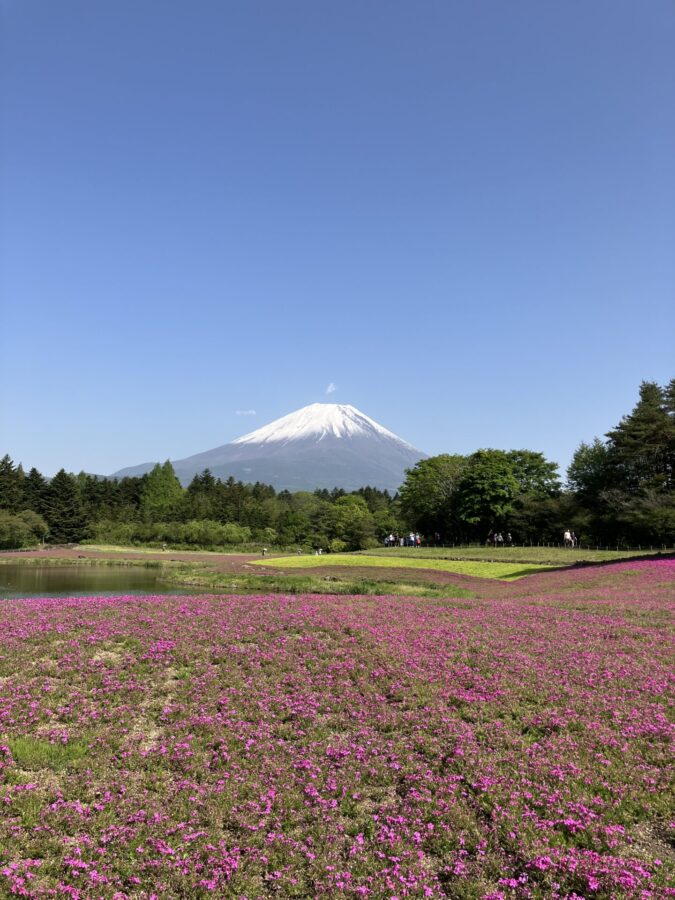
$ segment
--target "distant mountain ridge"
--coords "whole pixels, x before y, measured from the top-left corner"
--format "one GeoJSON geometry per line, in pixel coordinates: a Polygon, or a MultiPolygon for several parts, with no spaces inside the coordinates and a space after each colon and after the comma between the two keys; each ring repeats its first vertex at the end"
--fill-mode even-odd
{"type": "MultiPolygon", "coordinates": [[[[245,482],[260,482],[273,485],[276,489],[293,491],[340,487],[346,490],[355,490],[366,485],[395,492],[403,482],[406,470],[426,455],[351,405],[314,403],[280,418],[225,445],[172,462],[178,478],[185,485],[206,468],[223,480],[231,476],[245,482]]],[[[149,472],[156,463],[146,463],[116,471],[112,477],[138,476],[149,472]]]]}

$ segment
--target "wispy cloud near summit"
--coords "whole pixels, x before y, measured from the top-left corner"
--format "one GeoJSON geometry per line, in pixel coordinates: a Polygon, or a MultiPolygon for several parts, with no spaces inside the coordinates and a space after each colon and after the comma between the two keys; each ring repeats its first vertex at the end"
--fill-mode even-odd
{"type": "Polygon", "coordinates": [[[334,382],[330,382],[326,388],[325,393],[327,395],[329,395],[333,393],[337,390],[337,386],[334,382]]]}
{"type": "Polygon", "coordinates": [[[256,410],[252,409],[243,410],[239,409],[237,410],[236,411],[236,415],[239,416],[253,416],[257,415],[256,410]]]}

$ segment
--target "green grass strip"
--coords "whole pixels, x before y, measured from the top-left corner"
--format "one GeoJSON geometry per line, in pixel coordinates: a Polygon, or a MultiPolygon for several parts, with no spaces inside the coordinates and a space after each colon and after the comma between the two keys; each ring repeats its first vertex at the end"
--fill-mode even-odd
{"type": "Polygon", "coordinates": [[[641,550],[597,550],[588,548],[536,547],[521,546],[493,548],[495,547],[459,546],[458,547],[416,548],[401,547],[383,548],[356,552],[367,556],[427,558],[449,559],[517,563],[541,566],[568,566],[582,562],[604,563],[639,557],[660,556],[661,551],[641,550]]]}
{"type": "Polygon", "coordinates": [[[84,740],[76,740],[65,743],[52,743],[45,739],[26,735],[8,739],[8,743],[14,760],[19,767],[28,770],[50,769],[56,771],[71,767],[88,753],[88,743],[84,740]]]}
{"type": "Polygon", "coordinates": [[[321,568],[335,566],[355,566],[380,568],[422,569],[447,572],[477,577],[504,580],[515,580],[538,572],[552,570],[555,566],[525,565],[519,563],[470,561],[424,558],[411,558],[396,556],[356,555],[344,554],[331,554],[329,555],[289,556],[255,561],[253,564],[278,568],[321,568]]]}

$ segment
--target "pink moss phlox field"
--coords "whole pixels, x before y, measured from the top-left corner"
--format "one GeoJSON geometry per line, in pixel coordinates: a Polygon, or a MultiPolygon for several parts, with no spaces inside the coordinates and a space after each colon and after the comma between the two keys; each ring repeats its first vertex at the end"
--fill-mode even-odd
{"type": "Polygon", "coordinates": [[[548,573],[515,584],[488,586],[476,600],[333,596],[135,597],[3,601],[0,611],[0,896],[103,898],[225,897],[522,898],[655,898],[673,896],[673,852],[669,839],[673,733],[668,718],[673,685],[671,624],[675,562],[662,560],[548,573]]]}

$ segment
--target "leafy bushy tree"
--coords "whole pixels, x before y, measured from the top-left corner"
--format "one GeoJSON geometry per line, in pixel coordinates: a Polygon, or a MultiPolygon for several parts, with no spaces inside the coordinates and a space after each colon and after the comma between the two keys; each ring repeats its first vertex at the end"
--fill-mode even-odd
{"type": "Polygon", "coordinates": [[[567,473],[567,480],[569,488],[584,502],[592,504],[599,502],[600,494],[607,488],[608,452],[606,445],[596,437],[592,444],[582,442],[575,452],[567,473]]]}
{"type": "Polygon", "coordinates": [[[47,524],[42,517],[30,510],[26,510],[13,514],[5,510],[0,510],[0,549],[23,549],[37,546],[39,542],[43,540],[48,530],[47,524]]]}
{"type": "Polygon", "coordinates": [[[461,483],[468,464],[466,456],[443,454],[419,461],[413,468],[407,471],[406,479],[400,490],[400,503],[401,511],[409,526],[425,534],[435,534],[447,535],[452,531],[457,519],[454,505],[458,488],[461,483]]]}
{"type": "Polygon", "coordinates": [[[353,550],[367,549],[375,544],[375,529],[373,517],[364,498],[353,494],[338,499],[335,504],[337,515],[335,538],[345,543],[346,549],[353,550]]]}
{"type": "Polygon", "coordinates": [[[518,492],[541,499],[558,496],[561,491],[561,487],[557,464],[546,459],[542,453],[524,449],[507,451],[506,456],[511,466],[512,473],[518,484],[518,492]]]}
{"type": "Polygon", "coordinates": [[[462,477],[457,504],[458,514],[465,522],[475,527],[477,535],[482,537],[491,528],[504,526],[509,515],[513,510],[513,502],[519,491],[519,484],[513,472],[512,463],[505,451],[485,449],[476,452],[469,457],[467,467],[462,477]]]}

